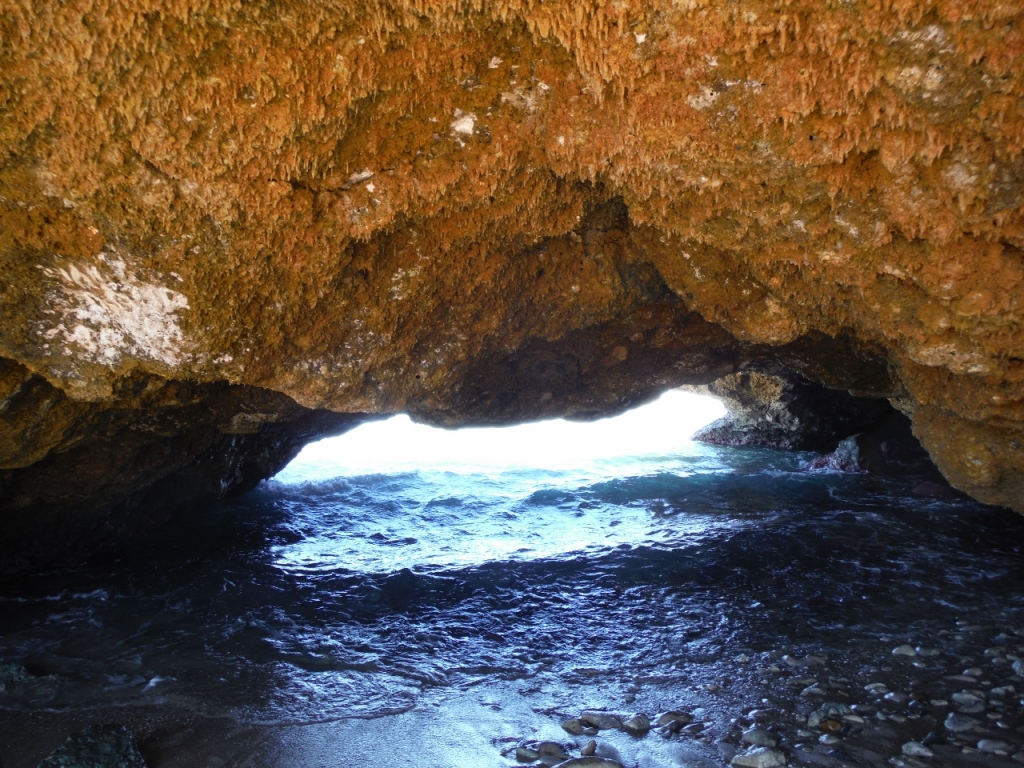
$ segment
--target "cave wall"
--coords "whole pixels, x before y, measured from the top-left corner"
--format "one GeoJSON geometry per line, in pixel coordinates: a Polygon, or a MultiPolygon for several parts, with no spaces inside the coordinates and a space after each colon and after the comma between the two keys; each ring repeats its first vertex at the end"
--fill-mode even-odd
{"type": "MultiPolygon", "coordinates": [[[[145,434],[147,420],[174,411],[135,392],[139,386],[188,390],[200,405],[179,410],[183,434],[208,432],[206,413],[231,386],[302,409],[253,433],[312,413],[378,414],[405,410],[436,424],[491,423],[560,414],[587,418],[621,409],[671,385],[710,382],[751,362],[780,361],[819,383],[897,402],[949,481],[980,499],[1023,511],[1024,333],[1022,8],[1003,2],[613,2],[306,2],[8,2],[0,14],[0,351],[6,381],[21,378],[45,405],[0,413],[4,504],[39,496],[18,485],[45,466],[110,433],[145,434]]],[[[203,455],[214,442],[198,441],[141,458],[138,471],[112,458],[106,474],[74,471],[65,483],[84,499],[99,499],[129,476],[115,496],[129,498],[203,455]]]]}

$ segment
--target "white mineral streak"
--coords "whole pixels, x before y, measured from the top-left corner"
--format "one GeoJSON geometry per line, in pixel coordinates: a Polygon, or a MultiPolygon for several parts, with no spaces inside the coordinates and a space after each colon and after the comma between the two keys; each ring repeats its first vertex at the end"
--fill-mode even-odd
{"type": "Polygon", "coordinates": [[[964,350],[951,343],[932,346],[918,346],[912,347],[908,350],[910,358],[919,364],[931,367],[945,366],[955,373],[962,374],[986,374],[991,372],[992,366],[986,357],[979,352],[972,350],[964,350]]]}
{"type": "Polygon", "coordinates": [[[189,307],[187,297],[156,282],[146,282],[131,273],[123,260],[108,254],[101,254],[99,264],[68,264],[62,267],[44,269],[44,274],[58,281],[60,286],[51,296],[51,311],[59,320],[58,324],[42,333],[46,339],[63,341],[65,355],[111,366],[125,357],[157,361],[172,366],[181,362],[185,344],[177,313],[189,307]]]}
{"type": "Polygon", "coordinates": [[[453,134],[473,135],[476,118],[475,114],[459,115],[457,112],[457,119],[452,122],[450,126],[453,134]]]}

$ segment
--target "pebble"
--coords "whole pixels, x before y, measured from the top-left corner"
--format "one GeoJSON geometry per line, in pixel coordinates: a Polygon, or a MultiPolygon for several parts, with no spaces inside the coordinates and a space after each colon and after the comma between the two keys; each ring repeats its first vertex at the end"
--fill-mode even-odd
{"type": "Polygon", "coordinates": [[[966,732],[981,724],[976,719],[955,713],[950,713],[945,720],[944,724],[947,729],[953,732],[966,732]]]}
{"type": "Polygon", "coordinates": [[[688,725],[682,728],[680,732],[690,735],[694,735],[699,733],[704,730],[704,724],[700,722],[696,722],[688,725]]]}
{"type": "Polygon", "coordinates": [[[964,675],[950,675],[943,678],[952,682],[967,683],[976,684],[977,680],[973,677],[964,675]]]}
{"type": "Polygon", "coordinates": [[[899,704],[905,703],[908,699],[907,695],[901,692],[889,692],[883,697],[885,700],[893,702],[899,704]]]}
{"type": "Polygon", "coordinates": [[[618,729],[622,727],[622,721],[616,716],[600,712],[583,712],[580,717],[584,724],[590,725],[601,730],[618,729]]]}
{"type": "Polygon", "coordinates": [[[570,756],[559,743],[550,741],[543,741],[536,745],[536,751],[539,757],[554,757],[563,760],[568,759],[570,756]]]}
{"type": "Polygon", "coordinates": [[[889,689],[882,683],[878,682],[874,682],[864,686],[864,690],[865,690],[871,693],[882,694],[887,693],[889,689]]]}
{"type": "Polygon", "coordinates": [[[812,677],[791,678],[788,682],[789,685],[797,687],[813,685],[817,684],[817,680],[812,677]]]}
{"type": "Polygon", "coordinates": [[[649,719],[644,713],[637,713],[634,716],[622,723],[622,729],[632,736],[644,736],[651,728],[651,724],[649,719]]]}
{"type": "Polygon", "coordinates": [[[982,676],[984,672],[980,667],[970,667],[970,668],[963,670],[962,674],[969,677],[977,678],[982,676]]]}
{"type": "Polygon", "coordinates": [[[786,766],[786,760],[783,754],[775,750],[762,747],[756,747],[732,757],[731,764],[737,768],[779,768],[786,766]]]}
{"type": "Polygon", "coordinates": [[[595,740],[591,739],[585,746],[581,748],[581,755],[585,757],[592,756],[596,753],[597,744],[595,740]]]}
{"type": "Polygon", "coordinates": [[[807,727],[812,728],[823,727],[822,724],[827,721],[836,721],[845,715],[852,714],[852,710],[847,706],[843,704],[835,702],[824,702],[821,707],[810,714],[807,720],[807,727]]]}
{"type": "Polygon", "coordinates": [[[892,650],[892,655],[913,657],[917,655],[916,649],[912,646],[908,644],[903,644],[892,650]]]}
{"type": "Polygon", "coordinates": [[[825,733],[820,736],[818,740],[821,743],[827,745],[832,745],[837,744],[842,742],[841,738],[830,733],[825,733]]]}
{"type": "Polygon", "coordinates": [[[693,720],[693,716],[689,713],[681,711],[670,711],[659,715],[656,722],[658,726],[664,726],[676,723],[683,725],[690,724],[693,720]]]}
{"type": "Polygon", "coordinates": [[[934,756],[935,753],[927,747],[920,743],[915,741],[909,741],[902,745],[901,750],[904,755],[929,758],[934,756]]]}
{"type": "Polygon", "coordinates": [[[977,742],[977,748],[981,751],[986,753],[1003,754],[1008,754],[1012,748],[1008,742],[994,739],[982,739],[977,742]]]}
{"type": "Polygon", "coordinates": [[[978,703],[983,701],[980,697],[968,692],[953,693],[951,697],[956,704],[967,705],[978,703]]]}
{"type": "Polygon", "coordinates": [[[944,707],[949,706],[949,702],[944,699],[931,699],[929,703],[934,707],[944,707]]]}
{"type": "Polygon", "coordinates": [[[773,734],[766,729],[758,728],[754,728],[743,732],[741,739],[744,743],[760,747],[773,747],[777,746],[777,742],[773,734]]]}
{"type": "Polygon", "coordinates": [[[586,727],[582,720],[578,718],[573,718],[566,721],[561,724],[562,729],[573,735],[583,735],[586,729],[586,727]]]}
{"type": "Polygon", "coordinates": [[[524,746],[520,746],[516,748],[515,757],[518,762],[531,762],[538,759],[540,755],[538,751],[524,746]]]}
{"type": "Polygon", "coordinates": [[[928,768],[929,763],[914,757],[907,756],[903,757],[893,757],[889,759],[889,763],[899,768],[928,768]]]}

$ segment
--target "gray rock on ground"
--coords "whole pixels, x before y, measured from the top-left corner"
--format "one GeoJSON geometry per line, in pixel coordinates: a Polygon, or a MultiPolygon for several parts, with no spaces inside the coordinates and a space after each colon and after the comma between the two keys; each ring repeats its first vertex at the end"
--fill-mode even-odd
{"type": "Polygon", "coordinates": [[[781,752],[768,748],[756,747],[732,757],[731,764],[735,768],[782,768],[787,765],[785,757],[781,752]]]}
{"type": "Polygon", "coordinates": [[[587,757],[573,758],[558,764],[553,768],[624,768],[623,764],[612,759],[590,756],[587,757]]]}

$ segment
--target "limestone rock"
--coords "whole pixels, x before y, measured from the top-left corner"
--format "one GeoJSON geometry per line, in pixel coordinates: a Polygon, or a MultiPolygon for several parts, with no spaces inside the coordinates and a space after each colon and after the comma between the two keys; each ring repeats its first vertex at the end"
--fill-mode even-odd
{"type": "Polygon", "coordinates": [[[736,446],[761,446],[787,449],[824,451],[832,450],[839,441],[851,434],[869,429],[888,415],[892,407],[884,400],[856,397],[844,391],[832,390],[810,381],[800,374],[779,364],[762,364],[725,376],[709,385],[683,388],[720,398],[728,410],[728,415],[699,430],[692,439],[713,444],[736,446]]]}
{"type": "Polygon", "coordinates": [[[827,469],[845,472],[864,472],[879,473],[885,470],[885,460],[878,443],[870,434],[859,434],[847,438],[840,442],[835,451],[830,454],[816,458],[808,464],[808,469],[827,469]]]}
{"type": "Polygon", "coordinates": [[[933,4],[911,14],[901,5],[792,3],[778,19],[752,3],[514,4],[378,3],[172,4],[156,15],[84,2],[20,5],[5,16],[0,68],[0,520],[12,561],[36,562],[54,547],[31,542],[42,531],[62,531],[65,543],[110,517],[148,522],[190,505],[185,478],[201,477],[204,499],[240,490],[279,464],[298,444],[369,415],[403,412],[447,426],[611,414],[682,384],[703,385],[758,365],[784,365],[819,385],[897,404],[951,485],[981,500],[1024,510],[1024,258],[1024,149],[1020,11],[1013,3],[933,4]]]}
{"type": "Polygon", "coordinates": [[[776,750],[763,747],[755,747],[733,757],[730,764],[736,768],[783,768],[786,764],[785,756],[776,750]]]}

